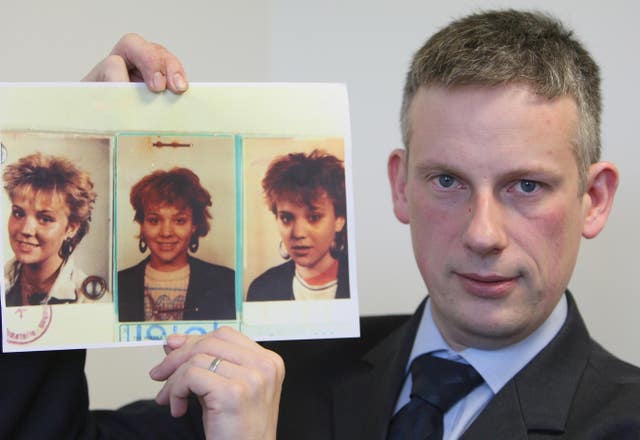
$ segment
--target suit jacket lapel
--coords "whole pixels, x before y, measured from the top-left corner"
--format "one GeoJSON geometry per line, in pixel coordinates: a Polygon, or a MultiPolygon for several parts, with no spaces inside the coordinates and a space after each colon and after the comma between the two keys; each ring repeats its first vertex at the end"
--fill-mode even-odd
{"type": "Polygon", "coordinates": [[[351,375],[337,382],[334,388],[334,405],[335,439],[385,439],[388,426],[402,385],[404,381],[406,364],[412,347],[414,338],[424,309],[424,300],[413,316],[403,325],[392,333],[363,357],[359,366],[351,375]]]}
{"type": "Polygon", "coordinates": [[[492,400],[482,413],[478,417],[461,437],[461,440],[482,439],[494,438],[497,439],[509,439],[518,440],[527,438],[527,430],[520,405],[520,399],[516,385],[513,381],[509,381],[492,400]]]}
{"type": "Polygon", "coordinates": [[[144,321],[144,278],[146,266],[150,260],[150,256],[148,256],[135,266],[131,279],[132,279],[131,285],[122,287],[130,289],[126,292],[128,305],[131,321],[144,321]]]}
{"type": "Polygon", "coordinates": [[[465,440],[473,439],[500,438],[518,439],[527,438],[528,432],[535,431],[563,433],[578,385],[587,363],[590,347],[590,338],[571,294],[567,291],[568,311],[567,319],[556,337],[495,396],[461,438],[465,440]]]}

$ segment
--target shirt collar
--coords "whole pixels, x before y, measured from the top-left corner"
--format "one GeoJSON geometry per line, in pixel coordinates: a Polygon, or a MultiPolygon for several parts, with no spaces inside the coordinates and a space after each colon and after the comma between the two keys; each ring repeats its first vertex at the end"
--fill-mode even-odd
{"type": "Polygon", "coordinates": [[[65,263],[63,263],[56,279],[49,292],[49,297],[60,300],[76,302],[78,299],[76,289],[76,279],[75,266],[73,261],[70,256],[65,263]]]}
{"type": "MultiPolygon", "coordinates": [[[[76,269],[72,258],[70,256],[65,263],[63,263],[57,276],[49,292],[48,297],[64,301],[70,301],[74,302],[78,300],[76,289],[78,278],[84,279],[82,272],[76,269]]],[[[5,288],[8,290],[16,283],[23,265],[13,258],[5,265],[5,288]]]]}
{"type": "Polygon", "coordinates": [[[438,351],[437,355],[445,358],[470,364],[475,368],[495,394],[553,339],[563,325],[567,315],[567,302],[564,294],[553,311],[540,327],[523,340],[503,348],[495,350],[484,350],[473,348],[468,348],[460,352],[456,352],[447,344],[432,318],[430,303],[428,300],[417,331],[407,368],[411,365],[412,360],[421,354],[438,351]]]}

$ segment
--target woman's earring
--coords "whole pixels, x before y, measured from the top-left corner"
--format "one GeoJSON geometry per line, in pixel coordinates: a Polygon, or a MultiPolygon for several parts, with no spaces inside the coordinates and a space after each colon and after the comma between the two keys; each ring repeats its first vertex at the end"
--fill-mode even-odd
{"type": "Polygon", "coordinates": [[[344,252],[345,248],[345,241],[343,237],[336,234],[333,241],[332,242],[329,249],[330,254],[333,258],[337,258],[344,252]]]}
{"type": "Polygon", "coordinates": [[[68,238],[64,239],[59,250],[58,254],[62,259],[66,261],[73,251],[74,250],[73,239],[70,237],[66,237],[68,238]]]}
{"type": "Polygon", "coordinates": [[[189,250],[193,253],[197,252],[197,251],[199,248],[199,241],[198,237],[192,237],[189,244],[189,250]]]}
{"type": "Polygon", "coordinates": [[[279,244],[279,253],[282,258],[286,260],[290,260],[290,256],[287,251],[284,247],[283,245],[283,241],[281,240],[279,244]]]}
{"type": "Polygon", "coordinates": [[[139,250],[141,253],[145,253],[148,247],[146,242],[142,236],[141,236],[139,240],[138,246],[139,250]]]}

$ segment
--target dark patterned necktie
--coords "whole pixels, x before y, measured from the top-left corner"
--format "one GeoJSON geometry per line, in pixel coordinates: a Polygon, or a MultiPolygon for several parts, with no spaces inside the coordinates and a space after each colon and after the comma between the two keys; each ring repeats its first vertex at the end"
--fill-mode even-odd
{"type": "Polygon", "coordinates": [[[482,378],[472,366],[436,357],[429,354],[424,354],[414,359],[411,365],[412,383],[411,400],[398,411],[391,421],[387,440],[429,440],[442,439],[443,433],[443,416],[454,404],[483,382],[482,378]]]}

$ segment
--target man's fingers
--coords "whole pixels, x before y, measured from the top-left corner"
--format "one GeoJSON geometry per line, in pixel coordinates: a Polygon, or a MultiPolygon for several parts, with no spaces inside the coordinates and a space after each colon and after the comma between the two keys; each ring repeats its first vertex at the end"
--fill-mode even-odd
{"type": "MultiPolygon", "coordinates": [[[[201,354],[195,356],[186,363],[180,366],[164,385],[158,393],[155,400],[160,404],[170,404],[171,408],[171,414],[176,417],[183,415],[187,410],[189,394],[193,393],[207,401],[212,401],[207,396],[211,394],[218,395],[224,392],[228,385],[229,381],[226,377],[234,367],[229,364],[222,368],[216,369],[215,373],[209,370],[210,365],[214,358],[210,356],[201,354]],[[224,374],[222,370],[226,370],[224,374]]],[[[232,376],[238,376],[237,372],[232,376]]]]}
{"type": "Polygon", "coordinates": [[[217,331],[200,337],[192,337],[181,347],[171,351],[161,362],[150,371],[150,376],[155,380],[165,380],[179,368],[183,364],[187,362],[193,357],[199,354],[206,354],[215,357],[219,357],[239,365],[251,365],[254,361],[257,349],[264,350],[256,344],[255,347],[248,347],[228,342],[219,338],[217,331]]]}
{"type": "Polygon", "coordinates": [[[125,35],[116,43],[109,56],[93,68],[82,80],[86,81],[109,82],[117,81],[122,82],[145,82],[148,88],[155,92],[161,92],[168,89],[174,93],[180,94],[188,89],[188,82],[182,65],[175,55],[161,45],[146,40],[139,35],[131,33],[125,35]]]}
{"type": "Polygon", "coordinates": [[[181,416],[187,411],[189,395],[195,395],[201,404],[205,436],[226,439],[275,439],[280,395],[284,374],[284,363],[281,357],[275,353],[265,349],[245,336],[230,328],[222,328],[208,334],[200,336],[173,336],[168,339],[166,349],[169,353],[162,362],[149,373],[155,380],[167,380],[155,399],[160,404],[170,404],[172,416],[181,416]]]}
{"type": "Polygon", "coordinates": [[[200,354],[195,356],[188,362],[180,366],[176,372],[165,384],[156,396],[156,402],[160,404],[170,404],[172,416],[182,416],[186,410],[188,397],[192,393],[197,394],[206,405],[206,410],[216,410],[223,403],[234,406],[245,401],[254,401],[270,396],[274,392],[273,385],[278,385],[281,380],[277,377],[266,377],[261,372],[224,360],[219,364],[214,372],[210,371],[210,366],[215,358],[207,355],[200,354]]]}
{"type": "Polygon", "coordinates": [[[130,80],[129,74],[123,58],[115,55],[109,55],[92,69],[82,80],[88,82],[129,82],[130,80]]]}
{"type": "Polygon", "coordinates": [[[165,70],[163,59],[157,55],[159,45],[149,42],[139,35],[134,33],[124,34],[112,49],[111,54],[122,57],[129,71],[138,70],[144,77],[150,77],[156,72],[161,72],[163,75],[165,70]]]}
{"type": "Polygon", "coordinates": [[[188,337],[183,334],[172,334],[167,337],[164,347],[165,354],[168,354],[173,351],[181,347],[187,341],[188,337]]]}
{"type": "Polygon", "coordinates": [[[175,93],[183,93],[188,87],[186,76],[179,60],[163,46],[146,40],[139,35],[131,33],[122,37],[114,47],[111,54],[122,57],[133,81],[143,80],[152,91],[161,92],[167,88],[175,93]]]}
{"type": "Polygon", "coordinates": [[[176,57],[171,56],[166,58],[165,62],[166,74],[166,85],[168,89],[174,93],[178,94],[182,93],[188,89],[188,84],[184,70],[182,65],[176,57]]]}
{"type": "Polygon", "coordinates": [[[264,378],[270,383],[280,383],[284,375],[284,363],[281,357],[275,353],[265,349],[254,342],[246,336],[228,327],[223,327],[211,333],[198,337],[192,337],[172,336],[168,341],[168,345],[174,345],[165,351],[169,353],[159,364],[150,371],[150,376],[155,380],[165,380],[175,373],[184,364],[192,365],[196,361],[199,368],[209,368],[209,364],[203,366],[201,358],[208,359],[209,363],[216,357],[222,360],[216,372],[230,378],[234,377],[228,374],[228,369],[231,365],[245,368],[251,371],[259,372],[261,377],[256,377],[251,373],[242,375],[250,380],[255,379],[260,382],[264,378]]]}
{"type": "Polygon", "coordinates": [[[199,353],[204,353],[229,359],[233,357],[232,361],[239,364],[243,363],[243,359],[248,359],[252,357],[252,352],[257,349],[264,350],[258,345],[240,333],[228,327],[223,327],[215,331],[201,336],[192,336],[188,338],[180,336],[171,336],[167,341],[168,351],[165,347],[166,356],[161,363],[154,367],[150,372],[150,376],[155,380],[165,380],[182,364],[186,362],[193,356],[199,353]]]}

